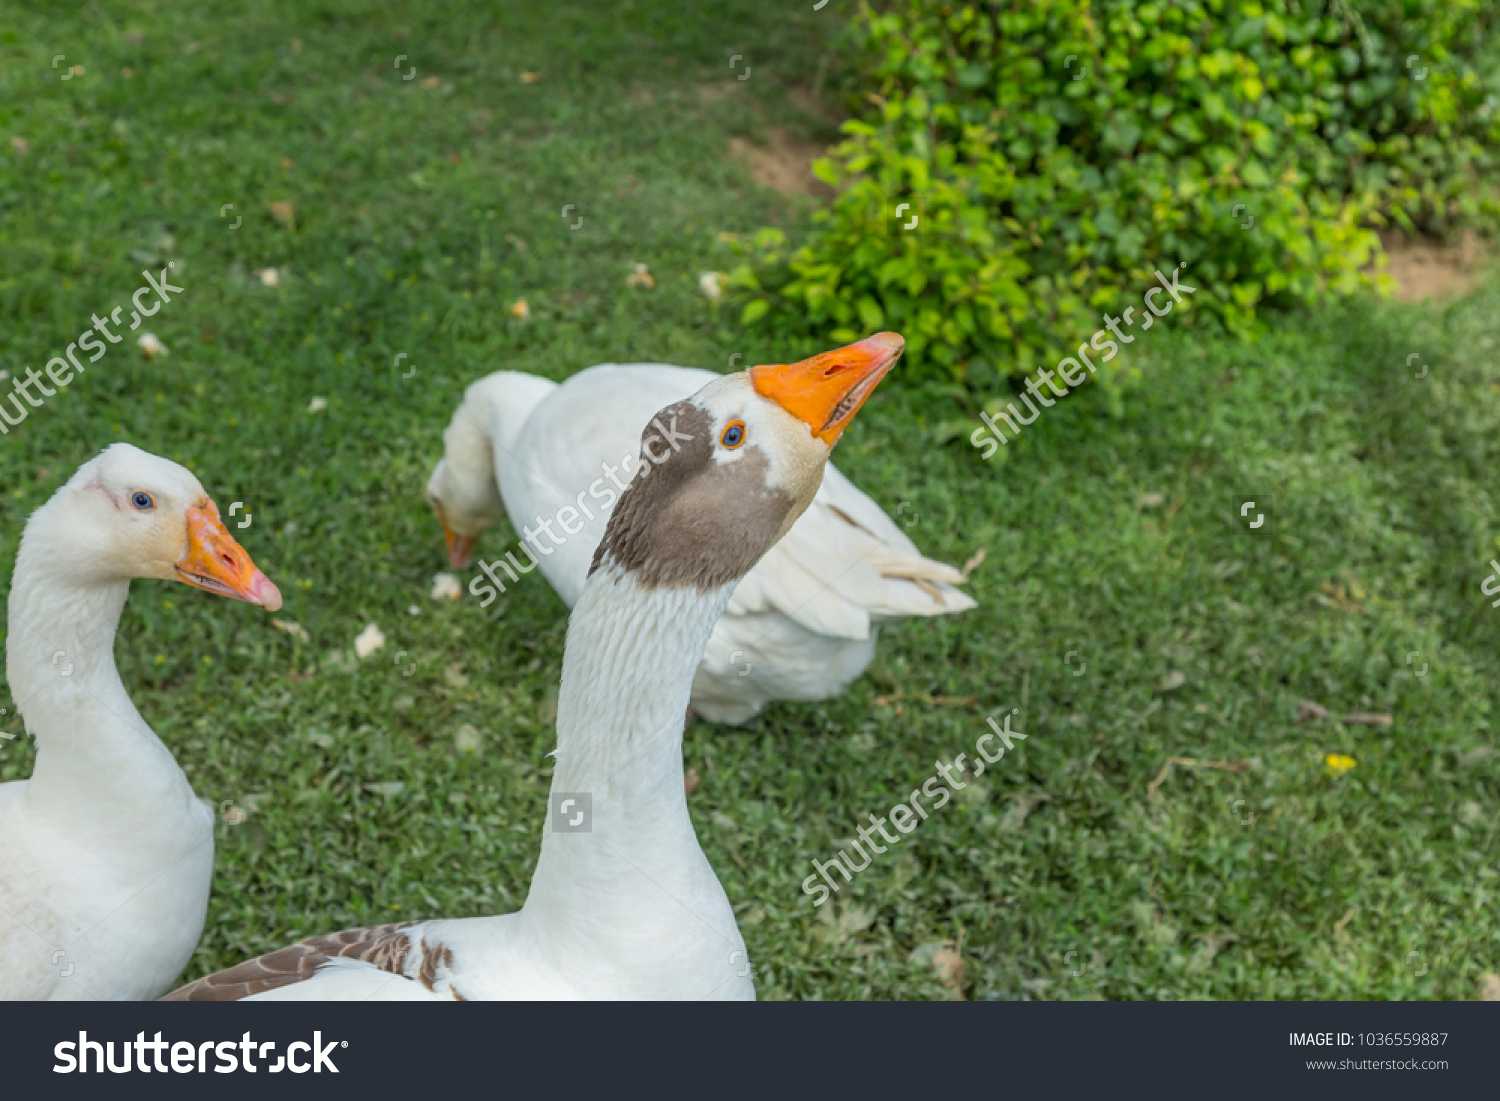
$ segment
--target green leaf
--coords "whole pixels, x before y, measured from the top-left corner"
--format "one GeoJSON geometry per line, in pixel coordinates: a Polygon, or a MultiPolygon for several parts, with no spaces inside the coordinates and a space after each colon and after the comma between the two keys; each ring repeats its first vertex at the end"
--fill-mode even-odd
{"type": "Polygon", "coordinates": [[[1232,48],[1238,49],[1260,40],[1264,32],[1266,24],[1266,18],[1247,18],[1236,27],[1231,38],[1230,44],[1232,48]]]}

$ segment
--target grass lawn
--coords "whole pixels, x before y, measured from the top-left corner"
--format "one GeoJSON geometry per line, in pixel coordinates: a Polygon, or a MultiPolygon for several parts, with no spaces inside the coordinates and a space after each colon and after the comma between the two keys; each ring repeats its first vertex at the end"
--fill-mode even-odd
{"type": "MultiPolygon", "coordinates": [[[[243,500],[254,526],[235,533],[281,589],[310,643],[275,630],[263,612],[157,581],[135,584],[116,652],[133,699],[208,800],[253,811],[221,826],[209,921],[187,979],[299,937],[352,925],[511,910],[524,900],[544,818],[566,608],[537,576],[488,607],[428,598],[444,545],[421,492],[464,384],[502,366],[560,378],[597,361],[661,360],[707,367],[795,358],[813,349],[752,339],[697,291],[697,273],[734,262],[719,233],[803,224],[813,203],[759,188],[728,143],[832,136],[800,90],[820,79],[819,36],[841,16],[736,1],[709,12],[665,0],[444,7],[381,3],[206,5],[191,10],[104,1],[79,17],[8,5],[0,38],[0,369],[38,368],[169,259],[186,293],[148,322],[172,354],[146,363],[124,343],[0,441],[0,574],[8,575],[25,518],[97,449],[122,438],[192,466],[223,509],[243,500]],[[372,621],[388,642],[366,662],[340,655],[372,621]],[[655,288],[626,286],[634,263],[648,263],[655,288]]],[[[1474,998],[1481,974],[1500,970],[1500,768],[1491,716],[1500,616],[1479,588],[1499,553],[1500,283],[1443,309],[1367,301],[1286,321],[1254,346],[1204,336],[1178,311],[1125,352],[1144,377],[1116,417],[1092,390],[1060,402],[990,463],[943,425],[974,414],[951,395],[887,382],[846,435],[835,459],[934,556],[958,563],[987,547],[971,585],[977,612],[888,631],[870,674],[828,704],[773,706],[747,730],[693,724],[684,754],[703,779],[690,801],[702,843],[737,909],[765,998],[951,997],[953,985],[928,962],[939,941],[959,946],[968,998],[1474,998]],[[1027,740],[819,909],[799,885],[872,811],[881,814],[1010,711],[1027,740]],[[1303,698],[1334,712],[1388,712],[1390,727],[1296,721],[1303,698]],[[1238,768],[1174,767],[1151,797],[1147,788],[1172,756],[1238,768]],[[1253,497],[1270,523],[1247,530],[1234,505],[1253,497]],[[1358,762],[1335,776],[1329,753],[1358,762]]],[[[28,775],[33,751],[25,738],[0,743],[0,780],[28,775]]],[[[21,732],[8,695],[4,731],[21,732]]]]}

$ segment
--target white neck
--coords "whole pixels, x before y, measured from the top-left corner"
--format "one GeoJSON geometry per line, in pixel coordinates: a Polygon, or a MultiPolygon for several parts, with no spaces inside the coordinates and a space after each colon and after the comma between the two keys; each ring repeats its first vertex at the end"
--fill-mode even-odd
{"type": "Polygon", "coordinates": [[[743,945],[727,899],[699,845],[688,812],[683,780],[682,737],[693,675],[734,585],[703,594],[695,589],[641,588],[633,576],[606,563],[589,578],[569,623],[558,706],[556,767],[541,853],[522,918],[527,930],[559,959],[608,961],[611,973],[637,969],[644,983],[674,983],[689,996],[698,983],[704,998],[746,966],[743,945]],[[563,793],[587,793],[592,799],[591,832],[559,832],[555,810],[563,793]]]}
{"type": "Polygon", "coordinates": [[[113,657],[114,636],[129,589],[129,580],[84,579],[52,550],[48,540],[30,529],[18,555],[9,596],[5,670],[13,699],[38,747],[34,771],[26,791],[27,804],[36,813],[54,812],[75,825],[94,821],[116,835],[151,824],[176,826],[174,811],[189,812],[193,799],[190,786],[174,759],[135,709],[119,677],[113,657]]]}

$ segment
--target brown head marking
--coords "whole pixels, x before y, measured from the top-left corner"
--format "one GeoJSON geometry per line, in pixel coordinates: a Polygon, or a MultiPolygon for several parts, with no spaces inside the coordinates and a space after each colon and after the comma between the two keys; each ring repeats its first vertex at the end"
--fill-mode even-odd
{"type": "Polygon", "coordinates": [[[665,408],[644,430],[641,465],[612,512],[604,536],[594,554],[590,575],[607,559],[633,574],[642,586],[693,587],[706,592],[743,577],[775,541],[794,502],[788,493],[766,483],[770,462],[752,436],[739,451],[736,462],[717,463],[714,458],[716,436],[713,416],[688,399],[665,408]],[[659,431],[657,422],[672,428],[673,441],[686,440],[672,449],[659,431]],[[660,462],[648,458],[647,441],[660,462]]]}

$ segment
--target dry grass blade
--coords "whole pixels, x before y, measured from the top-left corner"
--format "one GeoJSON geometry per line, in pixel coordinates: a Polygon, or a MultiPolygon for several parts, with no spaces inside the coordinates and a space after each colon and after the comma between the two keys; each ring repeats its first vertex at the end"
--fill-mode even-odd
{"type": "Polygon", "coordinates": [[[1173,757],[1168,759],[1157,776],[1147,787],[1148,796],[1153,798],[1157,797],[1159,787],[1169,774],[1174,765],[1180,765],[1184,767],[1217,769],[1237,773],[1245,771],[1249,766],[1249,761],[1245,760],[1227,762],[1217,761],[1202,761],[1186,757],[1173,757]]]}

